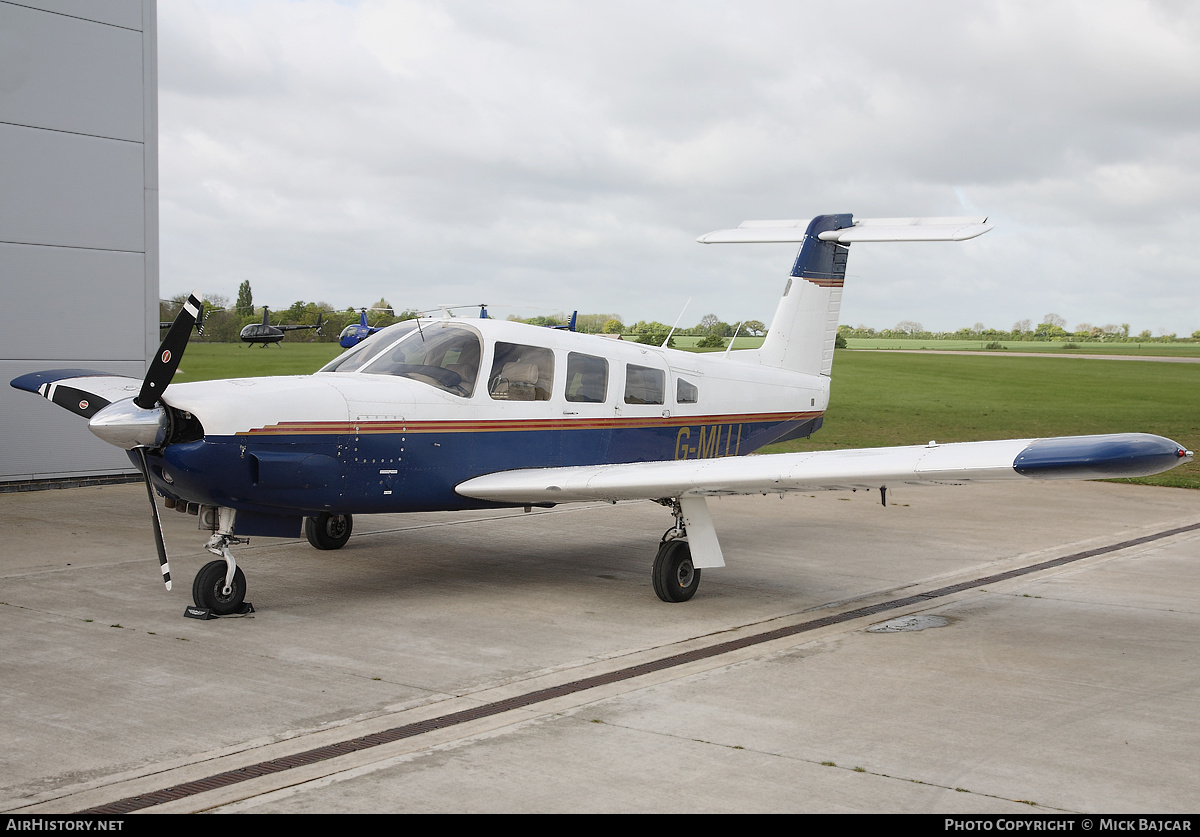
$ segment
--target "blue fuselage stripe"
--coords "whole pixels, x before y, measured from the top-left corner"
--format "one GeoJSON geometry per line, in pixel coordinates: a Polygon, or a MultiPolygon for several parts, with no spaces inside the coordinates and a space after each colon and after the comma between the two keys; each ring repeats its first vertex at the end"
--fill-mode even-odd
{"type": "Polygon", "coordinates": [[[707,416],[704,424],[554,429],[356,433],[349,426],[344,434],[284,433],[207,438],[193,443],[176,443],[149,457],[153,481],[167,496],[190,501],[276,514],[296,514],[326,511],[341,513],[374,513],[481,508],[498,504],[462,497],[453,490],[461,482],[480,475],[513,469],[742,456],[784,435],[794,435],[819,425],[819,415],[796,418],[721,423],[707,416]]]}

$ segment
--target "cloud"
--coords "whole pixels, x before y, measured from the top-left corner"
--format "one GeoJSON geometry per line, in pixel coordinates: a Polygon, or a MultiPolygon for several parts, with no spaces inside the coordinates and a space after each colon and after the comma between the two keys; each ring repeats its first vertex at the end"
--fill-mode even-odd
{"type": "Polygon", "coordinates": [[[1200,267],[1200,247],[1194,241],[1200,124],[1191,103],[1200,100],[1200,12],[1187,3],[893,3],[537,2],[177,2],[159,6],[162,276],[164,294],[195,287],[232,296],[243,278],[252,281],[256,298],[281,307],[300,298],[356,307],[384,296],[401,307],[467,300],[621,313],[628,319],[673,320],[689,295],[697,317],[712,310],[727,320],[769,317],[793,253],[788,247],[700,247],[694,236],[750,218],[795,218],[842,210],[870,216],[964,214],[964,202],[997,220],[997,231],[964,245],[869,245],[853,250],[843,319],[885,327],[907,318],[947,330],[979,321],[998,328],[1054,310],[1073,322],[1120,322],[1190,334],[1200,323],[1190,283],[1200,267]]]}

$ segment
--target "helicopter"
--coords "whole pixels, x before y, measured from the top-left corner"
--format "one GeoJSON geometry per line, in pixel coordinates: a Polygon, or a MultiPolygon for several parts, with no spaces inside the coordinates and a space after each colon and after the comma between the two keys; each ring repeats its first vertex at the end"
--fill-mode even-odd
{"type": "Polygon", "coordinates": [[[240,332],[240,339],[249,344],[259,344],[265,347],[271,344],[277,344],[284,339],[286,332],[297,330],[308,330],[315,329],[317,335],[322,335],[323,315],[318,313],[318,322],[314,325],[272,325],[269,321],[269,307],[263,306],[263,319],[261,323],[254,323],[246,325],[240,332]]]}

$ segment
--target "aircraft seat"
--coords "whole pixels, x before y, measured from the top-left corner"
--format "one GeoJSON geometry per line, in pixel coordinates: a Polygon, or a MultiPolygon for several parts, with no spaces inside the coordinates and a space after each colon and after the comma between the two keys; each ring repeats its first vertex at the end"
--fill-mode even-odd
{"type": "Polygon", "coordinates": [[[500,374],[491,384],[490,393],[495,399],[524,401],[547,400],[538,398],[537,384],[539,377],[538,365],[529,362],[517,361],[507,363],[503,366],[500,374]]]}

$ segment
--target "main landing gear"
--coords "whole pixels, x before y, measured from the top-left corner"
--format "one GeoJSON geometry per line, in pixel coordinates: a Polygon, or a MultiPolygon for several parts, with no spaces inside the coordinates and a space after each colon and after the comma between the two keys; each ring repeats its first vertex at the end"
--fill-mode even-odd
{"type": "Polygon", "coordinates": [[[684,540],[671,540],[661,543],[654,561],[652,577],[655,592],[662,601],[672,603],[684,602],[692,598],[699,586],[701,570],[693,566],[689,544],[684,540]]]}
{"type": "Polygon", "coordinates": [[[352,516],[348,514],[344,515],[321,513],[314,517],[305,518],[304,531],[307,539],[313,547],[323,550],[333,550],[340,549],[348,540],[352,531],[352,516]]]}
{"type": "Polygon", "coordinates": [[[670,507],[676,519],[675,525],[664,534],[653,564],[652,579],[655,592],[662,601],[670,603],[686,602],[697,592],[702,572],[693,563],[682,511],[678,500],[658,501],[670,507]]]}

